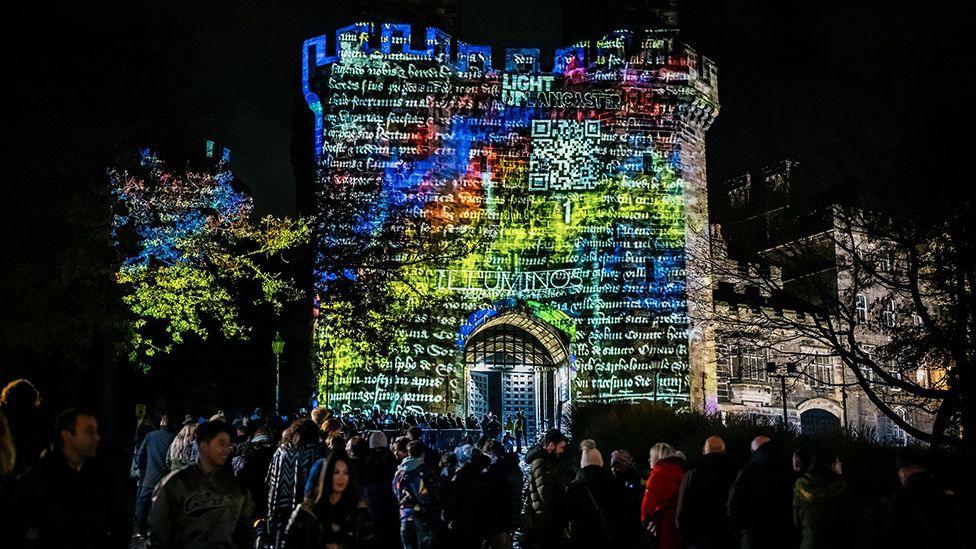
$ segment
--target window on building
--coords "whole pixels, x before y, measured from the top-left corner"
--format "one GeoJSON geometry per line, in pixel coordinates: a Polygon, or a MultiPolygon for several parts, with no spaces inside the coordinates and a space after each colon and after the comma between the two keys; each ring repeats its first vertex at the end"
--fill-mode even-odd
{"type": "Polygon", "coordinates": [[[912,315],[912,323],[914,327],[920,327],[924,324],[923,323],[922,317],[918,314],[913,312],[912,315]]]}
{"type": "Polygon", "coordinates": [[[889,273],[893,271],[894,265],[894,253],[890,250],[881,250],[878,254],[877,265],[876,267],[879,273],[889,273]]]}
{"type": "Polygon", "coordinates": [[[892,299],[888,299],[884,301],[883,316],[883,322],[885,326],[891,328],[895,326],[895,308],[894,303],[892,299]]]}
{"type": "Polygon", "coordinates": [[[743,381],[767,381],[767,374],[765,368],[765,354],[762,350],[753,348],[740,349],[737,359],[738,363],[737,367],[733,370],[734,377],[743,381]]]}
{"type": "MultiPolygon", "coordinates": [[[[861,371],[868,382],[869,383],[873,383],[876,381],[876,377],[874,369],[869,364],[861,365],[861,371]]],[[[870,361],[874,362],[875,358],[874,355],[875,347],[870,345],[862,345],[861,349],[870,361]]]]}
{"type": "Polygon", "coordinates": [[[813,388],[825,388],[833,385],[833,366],[831,357],[827,356],[816,356],[810,362],[806,372],[808,376],[807,381],[808,385],[813,388]]]}
{"type": "Polygon", "coordinates": [[[867,318],[867,300],[864,294],[858,293],[855,298],[855,314],[857,322],[866,322],[867,318]]]}
{"type": "Polygon", "coordinates": [[[916,373],[916,383],[920,386],[924,388],[930,388],[930,379],[929,372],[927,366],[923,365],[917,368],[916,373]]]}
{"type": "MultiPolygon", "coordinates": [[[[895,360],[888,360],[886,364],[888,372],[897,380],[904,380],[904,373],[900,364],[895,360]]],[[[891,391],[896,392],[902,391],[900,387],[891,387],[891,391]]]]}

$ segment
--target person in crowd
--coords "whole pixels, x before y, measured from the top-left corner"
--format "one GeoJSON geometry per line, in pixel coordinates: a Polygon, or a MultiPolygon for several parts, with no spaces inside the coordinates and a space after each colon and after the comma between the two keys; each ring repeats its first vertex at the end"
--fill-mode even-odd
{"type": "Polygon", "coordinates": [[[255,517],[266,517],[268,492],[265,480],[275,449],[272,437],[267,427],[261,426],[255,432],[251,439],[244,444],[238,455],[234,456],[231,461],[232,469],[239,480],[247,489],[254,504],[255,517]]]}
{"type": "Polygon", "coordinates": [[[399,508],[401,541],[405,549],[429,549],[435,546],[438,540],[440,505],[440,486],[439,477],[434,467],[430,464],[425,463],[425,449],[421,441],[411,441],[407,447],[408,454],[397,468],[393,482],[393,489],[399,508]]]}
{"type": "Polygon", "coordinates": [[[0,410],[0,501],[2,501],[5,493],[5,489],[12,475],[16,462],[16,449],[14,445],[14,439],[8,422],[4,413],[0,410]]]}
{"type": "Polygon", "coordinates": [[[424,440],[424,432],[422,428],[418,426],[408,428],[406,438],[407,436],[408,441],[419,441],[424,445],[425,459],[425,463],[434,464],[438,462],[440,458],[439,454],[430,447],[424,440]]]}
{"type": "Polygon", "coordinates": [[[679,534],[691,549],[732,549],[738,544],[730,525],[727,512],[727,505],[729,490],[735,479],[736,471],[727,456],[724,440],[717,436],[710,436],[705,441],[701,461],[684,475],[679,491],[676,513],[676,524],[679,534]]]}
{"type": "Polygon", "coordinates": [[[327,451],[334,446],[333,438],[337,437],[342,438],[342,431],[343,425],[341,421],[334,417],[329,417],[320,428],[320,436],[323,444],[327,451]]]}
{"type": "Polygon", "coordinates": [[[523,444],[527,445],[527,425],[525,415],[523,411],[519,410],[516,414],[514,427],[517,446],[517,452],[521,453],[523,444]]]}
{"type": "Polygon", "coordinates": [[[16,452],[15,466],[10,476],[15,477],[37,463],[49,442],[45,435],[49,428],[41,413],[41,395],[34,385],[28,379],[16,379],[7,384],[0,393],[0,409],[6,416],[11,431],[16,452]]]}
{"type": "Polygon", "coordinates": [[[392,453],[387,444],[387,436],[381,431],[375,430],[369,432],[367,436],[369,448],[363,461],[361,484],[363,497],[366,501],[368,510],[376,525],[377,544],[382,547],[395,547],[399,538],[398,504],[394,492],[391,488],[396,468],[396,464],[392,453]]]}
{"type": "Polygon", "coordinates": [[[487,503],[491,502],[490,487],[483,471],[491,462],[482,452],[471,445],[466,444],[457,448],[455,454],[458,460],[458,468],[453,477],[442,488],[443,515],[447,529],[447,546],[454,548],[480,548],[489,528],[487,503]]]}
{"type": "Polygon", "coordinates": [[[512,435],[514,429],[514,422],[513,417],[510,415],[505,418],[504,427],[504,434],[512,435]]]}
{"type": "Polygon", "coordinates": [[[130,479],[135,481],[137,495],[141,484],[141,480],[144,474],[145,463],[140,461],[139,451],[146,436],[155,429],[151,419],[148,415],[143,415],[138,418],[134,435],[134,439],[129,473],[130,479]]]}
{"type": "Polygon", "coordinates": [[[176,471],[196,462],[198,455],[197,448],[195,442],[195,432],[199,424],[191,418],[185,419],[181,429],[174,438],[167,452],[166,462],[171,472],[176,471]]]}
{"type": "Polygon", "coordinates": [[[359,497],[348,458],[343,451],[335,451],[327,458],[319,459],[311,471],[313,481],[306,491],[303,500],[294,510],[288,522],[281,547],[285,549],[379,549],[372,522],[366,502],[359,497]]]}
{"type": "Polygon", "coordinates": [[[233,448],[232,458],[238,455],[242,452],[244,447],[250,440],[250,432],[243,418],[235,418],[231,423],[231,425],[234,430],[235,435],[233,439],[233,448]]]}
{"type": "MultiPolygon", "coordinates": [[[[310,419],[294,421],[284,432],[279,446],[274,452],[265,480],[268,490],[268,535],[280,544],[290,517],[296,505],[302,501],[305,487],[313,463],[321,457],[318,426],[310,419]]],[[[340,437],[333,435],[329,441],[335,443],[340,437]]],[[[346,467],[350,466],[347,459],[346,467]]]]}
{"type": "Polygon", "coordinates": [[[350,458],[350,463],[353,469],[353,477],[361,481],[363,478],[363,468],[366,455],[369,449],[367,440],[361,436],[355,435],[350,438],[347,442],[345,448],[346,455],[350,458]]]}
{"type": "Polygon", "coordinates": [[[633,458],[627,450],[619,449],[611,453],[610,469],[615,483],[615,492],[621,503],[620,514],[617,518],[617,529],[622,547],[634,547],[641,534],[641,506],[645,489],[643,480],[633,463],[633,458]]]}
{"type": "Polygon", "coordinates": [[[396,439],[393,444],[392,449],[395,460],[397,466],[399,466],[408,455],[408,447],[410,440],[404,436],[396,439]]]}
{"type": "Polygon", "coordinates": [[[739,540],[741,549],[789,548],[797,545],[797,535],[792,522],[791,512],[793,473],[791,468],[777,459],[770,438],[763,436],[756,436],[751,443],[752,454],[749,461],[739,472],[730,490],[727,509],[731,525],[739,540]]]}
{"type": "Polygon", "coordinates": [[[794,484],[793,511],[794,524],[798,527],[801,533],[801,549],[835,548],[840,549],[854,546],[851,534],[854,523],[846,481],[842,477],[842,465],[835,451],[825,448],[814,451],[804,473],[794,484]]]}
{"type": "Polygon", "coordinates": [[[484,451],[491,461],[486,471],[492,494],[490,509],[493,511],[487,538],[489,547],[496,549],[506,549],[512,547],[513,533],[520,526],[521,517],[521,504],[523,480],[522,470],[519,466],[517,454],[511,452],[499,441],[491,441],[486,446],[484,451]]]}
{"type": "Polygon", "coordinates": [[[9,508],[9,493],[13,478],[12,472],[14,468],[16,459],[16,450],[14,446],[14,440],[4,413],[0,410],[0,546],[13,546],[20,541],[8,539],[16,529],[15,512],[9,508]]]}
{"type": "Polygon", "coordinates": [[[325,406],[320,406],[313,409],[310,414],[310,418],[314,421],[319,428],[321,430],[327,420],[331,417],[331,412],[325,406]]]}
{"type": "Polygon", "coordinates": [[[489,439],[496,440],[500,437],[502,429],[502,424],[494,414],[490,412],[488,415],[488,419],[486,427],[486,435],[489,439]]]}
{"type": "Polygon", "coordinates": [[[17,515],[10,521],[15,530],[13,545],[36,548],[97,548],[110,547],[128,538],[128,533],[123,531],[125,522],[114,504],[113,486],[109,476],[94,458],[98,452],[100,437],[97,419],[92,411],[82,408],[72,408],[60,414],[55,423],[56,434],[54,451],[47,453],[36,465],[24,472],[14,485],[12,508],[17,515]]]}
{"type": "Polygon", "coordinates": [[[618,518],[621,512],[622,502],[615,490],[613,475],[605,468],[601,452],[596,447],[593,439],[584,439],[580,445],[581,452],[580,469],[576,478],[571,482],[567,492],[570,532],[569,548],[578,549],[597,547],[612,547],[620,543],[618,518]]]}
{"type": "Polygon", "coordinates": [[[962,549],[968,546],[961,503],[953,492],[940,488],[925,462],[910,454],[899,455],[897,462],[897,473],[900,485],[890,498],[886,512],[884,532],[886,547],[890,549],[916,549],[922,547],[962,549]]]}
{"type": "Polygon", "coordinates": [[[149,546],[155,549],[198,549],[221,547],[245,548],[250,546],[252,534],[250,520],[253,515],[253,505],[247,490],[235,477],[228,464],[232,446],[233,428],[221,421],[208,421],[199,425],[195,432],[195,441],[199,451],[197,462],[169,474],[158,484],[154,494],[149,519],[149,546]]]}
{"type": "Polygon", "coordinates": [[[643,524],[656,530],[658,545],[661,549],[682,549],[685,545],[678,537],[676,527],[676,513],[679,488],[685,472],[685,460],[671,445],[662,442],[652,446],[649,452],[650,473],[646,485],[641,508],[641,519],[643,524]]]}
{"type": "Polygon", "coordinates": [[[810,463],[813,456],[812,448],[806,444],[802,444],[794,450],[792,457],[792,467],[794,472],[798,478],[802,477],[810,463]]]}
{"type": "Polygon", "coordinates": [[[563,481],[559,468],[558,459],[565,451],[567,439],[559,430],[553,429],[545,434],[540,444],[529,449],[524,460],[530,465],[529,496],[526,502],[527,507],[526,512],[525,537],[532,543],[542,548],[565,546],[566,508],[566,491],[567,487],[563,481]]]}
{"type": "Polygon", "coordinates": [[[137,452],[137,459],[143,472],[138,491],[135,504],[135,526],[136,534],[142,536],[146,534],[148,516],[152,494],[157,483],[171,471],[166,462],[169,448],[176,436],[169,427],[169,416],[165,414],[161,416],[159,429],[147,434],[137,452]]]}

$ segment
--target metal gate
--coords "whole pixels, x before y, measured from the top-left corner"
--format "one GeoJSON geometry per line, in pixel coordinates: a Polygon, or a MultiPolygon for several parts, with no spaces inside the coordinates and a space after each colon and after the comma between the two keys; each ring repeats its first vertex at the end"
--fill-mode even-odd
{"type": "Polygon", "coordinates": [[[556,424],[554,410],[556,397],[554,383],[555,364],[551,355],[544,345],[531,333],[512,324],[504,323],[489,328],[478,333],[470,339],[465,347],[465,367],[468,379],[468,413],[474,414],[480,419],[485,413],[492,412],[504,423],[509,417],[513,418],[516,412],[521,411],[525,414],[528,439],[534,440],[538,428],[550,428],[556,424]]]}

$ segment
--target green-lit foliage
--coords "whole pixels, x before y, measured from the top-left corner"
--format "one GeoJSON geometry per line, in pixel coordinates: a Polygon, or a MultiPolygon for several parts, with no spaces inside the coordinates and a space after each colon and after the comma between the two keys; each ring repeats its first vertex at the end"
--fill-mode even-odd
{"type": "Polygon", "coordinates": [[[109,169],[109,179],[115,200],[114,234],[121,258],[117,279],[123,287],[123,300],[132,313],[129,359],[145,369],[156,354],[170,352],[189,337],[206,340],[215,332],[227,339],[246,339],[250,327],[240,313],[244,305],[266,305],[277,314],[286,302],[300,298],[301,294],[281,264],[284,254],[308,242],[310,231],[307,221],[265,217],[255,224],[252,220],[252,199],[234,188],[233,174],[222,163],[212,172],[171,173],[152,153],[144,152],[139,166],[129,170],[109,169]],[[253,299],[246,298],[245,286],[253,286],[253,299]]]}

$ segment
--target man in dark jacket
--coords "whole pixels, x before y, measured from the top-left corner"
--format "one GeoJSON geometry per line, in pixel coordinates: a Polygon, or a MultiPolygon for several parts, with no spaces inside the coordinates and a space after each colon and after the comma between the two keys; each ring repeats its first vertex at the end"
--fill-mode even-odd
{"type": "Polygon", "coordinates": [[[634,546],[642,532],[641,517],[641,509],[645,488],[645,483],[640,474],[634,466],[631,454],[626,450],[619,449],[612,452],[610,467],[615,483],[616,497],[620,499],[622,508],[619,516],[616,520],[620,537],[621,546],[628,547],[634,546]]]}
{"type": "Polygon", "coordinates": [[[483,471],[490,464],[490,460],[479,450],[470,445],[463,445],[456,450],[459,467],[451,480],[444,485],[442,491],[443,514],[448,532],[448,538],[446,546],[459,549],[468,548],[480,548],[490,529],[490,514],[486,504],[492,500],[491,487],[483,471]]]}
{"type": "Polygon", "coordinates": [[[893,549],[913,549],[924,547],[959,549],[966,547],[960,503],[951,492],[940,489],[924,463],[910,456],[899,456],[898,475],[902,486],[893,493],[888,506],[885,527],[886,547],[893,549]]]}
{"type": "Polygon", "coordinates": [[[135,504],[135,523],[137,534],[142,535],[146,533],[148,515],[153,491],[156,485],[170,470],[166,463],[167,453],[170,445],[175,437],[175,433],[169,428],[169,420],[168,415],[162,415],[159,429],[149,433],[144,439],[137,452],[137,460],[143,472],[135,504]]]}
{"type": "Polygon", "coordinates": [[[565,546],[565,530],[567,518],[566,505],[566,486],[563,481],[559,470],[558,459],[565,451],[567,439],[560,431],[553,429],[546,433],[540,445],[531,448],[527,453],[525,459],[531,468],[528,491],[525,537],[540,548],[565,546]]]}
{"type": "Polygon", "coordinates": [[[679,491],[676,516],[677,527],[681,537],[693,549],[730,549],[736,547],[737,543],[729,522],[726,506],[730,488],[735,478],[735,471],[725,452],[725,443],[719,436],[712,436],[705,440],[702,461],[684,475],[679,491]]]}
{"type": "Polygon", "coordinates": [[[508,452],[500,441],[492,441],[486,446],[487,452],[492,461],[486,471],[491,492],[491,500],[489,504],[492,514],[488,531],[490,547],[507,547],[511,545],[511,533],[520,526],[523,476],[518,460],[517,454],[508,452]]]}
{"type": "Polygon", "coordinates": [[[125,520],[120,518],[113,504],[113,482],[95,460],[100,441],[98,423],[93,412],[78,407],[64,412],[56,419],[57,438],[54,452],[50,452],[35,466],[24,473],[14,486],[13,508],[17,514],[16,521],[17,532],[11,536],[15,547],[50,548],[96,548],[111,547],[128,538],[128,532],[122,532],[125,520]]]}
{"type": "Polygon", "coordinates": [[[266,477],[275,449],[272,437],[267,427],[261,426],[255,432],[252,438],[239,449],[240,453],[232,458],[231,465],[235,475],[249,492],[255,508],[255,517],[265,517],[267,513],[268,488],[265,482],[266,477]]]}
{"type": "Polygon", "coordinates": [[[149,518],[149,546],[154,549],[241,548],[250,547],[252,534],[250,520],[253,515],[253,505],[248,491],[240,484],[227,464],[231,452],[233,431],[229,425],[219,420],[200,424],[196,432],[196,440],[199,450],[199,459],[197,463],[171,473],[157,485],[149,518]]]}
{"type": "Polygon", "coordinates": [[[793,475],[791,468],[777,459],[769,437],[757,436],[751,443],[752,455],[749,461],[738,474],[729,493],[728,514],[733,530],[737,535],[742,549],[785,549],[798,546],[798,539],[792,520],[793,475]]]}

